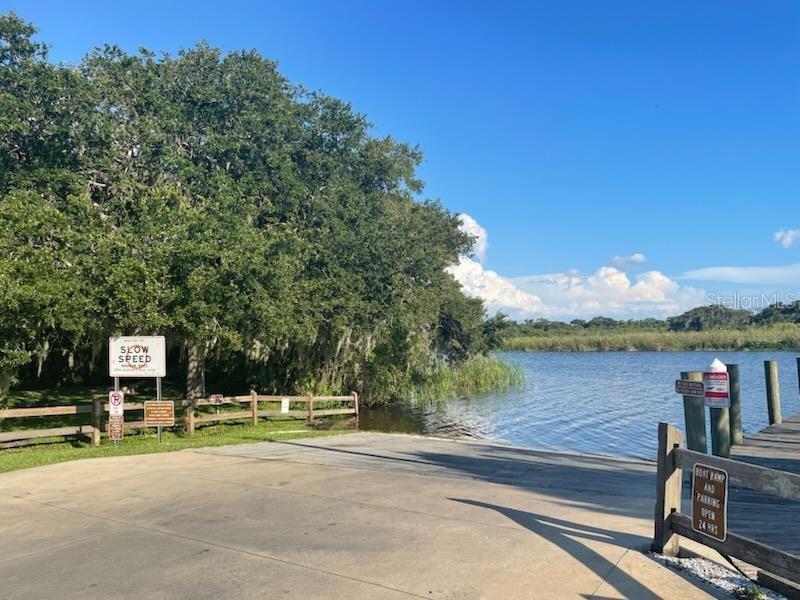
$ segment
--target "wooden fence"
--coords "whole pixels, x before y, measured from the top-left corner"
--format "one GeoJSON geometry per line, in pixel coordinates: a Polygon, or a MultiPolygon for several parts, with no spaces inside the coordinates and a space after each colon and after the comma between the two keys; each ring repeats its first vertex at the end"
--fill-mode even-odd
{"type": "MultiPolygon", "coordinates": [[[[358,395],[354,392],[348,396],[265,396],[252,392],[248,395],[217,398],[202,398],[192,402],[176,403],[176,409],[184,407],[186,430],[192,436],[198,424],[231,420],[250,419],[254,426],[260,417],[288,416],[306,418],[311,422],[317,417],[337,415],[358,415],[358,395]],[[224,411],[217,413],[198,413],[197,406],[248,405],[249,411],[224,411]],[[327,408],[314,410],[314,403],[321,404],[342,403],[351,405],[345,408],[327,408]],[[282,406],[278,409],[265,409],[260,407],[260,403],[276,403],[282,406]],[[303,410],[291,409],[291,404],[306,404],[303,410]],[[285,405],[289,410],[281,410],[285,405]]],[[[96,399],[92,404],[69,405],[6,409],[0,410],[0,420],[21,418],[87,415],[87,423],[56,427],[5,431],[0,433],[0,449],[25,445],[37,439],[60,437],[88,436],[94,446],[99,445],[101,434],[105,432],[105,415],[109,410],[109,404],[96,399]]],[[[125,401],[124,412],[144,410],[144,403],[125,401]]],[[[127,430],[148,427],[143,420],[130,421],[126,420],[124,425],[127,430]]]]}
{"type": "Polygon", "coordinates": [[[288,396],[258,395],[254,390],[248,395],[225,397],[212,397],[197,399],[187,405],[185,418],[187,434],[193,435],[197,424],[230,420],[250,419],[254,426],[259,417],[289,416],[300,418],[306,418],[311,422],[317,417],[340,415],[358,415],[358,395],[354,392],[348,396],[288,396]],[[230,405],[239,406],[244,404],[249,406],[247,411],[225,411],[217,413],[198,413],[197,407],[230,405]],[[346,408],[336,408],[314,409],[314,403],[343,403],[353,405],[346,408]],[[260,403],[278,403],[281,407],[277,409],[268,409],[260,408],[260,403]],[[292,404],[306,404],[303,410],[292,409],[292,404]]]}
{"type": "Polygon", "coordinates": [[[683,470],[691,470],[697,462],[727,471],[729,482],[738,487],[768,493],[784,499],[800,500],[800,475],[706,454],[681,447],[682,433],[667,423],[659,423],[659,440],[654,539],[653,551],[671,556],[677,555],[680,548],[680,536],[686,537],[716,550],[722,554],[734,557],[761,569],[794,582],[800,582],[800,557],[729,531],[724,542],[695,531],[692,526],[692,516],[681,513],[683,470]]]}
{"type": "Polygon", "coordinates": [[[32,440],[55,437],[88,436],[94,445],[99,445],[100,431],[96,425],[99,420],[95,418],[99,411],[100,402],[98,401],[93,404],[21,408],[0,410],[0,420],[11,418],[51,417],[87,414],[92,416],[89,423],[76,425],[0,432],[0,448],[8,448],[27,444],[32,440]]]}

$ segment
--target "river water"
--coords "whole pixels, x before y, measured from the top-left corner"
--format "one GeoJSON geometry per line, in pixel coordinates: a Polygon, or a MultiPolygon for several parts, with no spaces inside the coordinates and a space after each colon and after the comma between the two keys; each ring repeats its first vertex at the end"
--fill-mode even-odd
{"type": "Polygon", "coordinates": [[[626,352],[572,353],[520,352],[498,353],[499,357],[520,367],[525,375],[524,388],[506,393],[481,396],[430,405],[407,405],[361,411],[359,427],[365,429],[483,439],[529,447],[635,457],[655,458],[657,422],[666,421],[684,429],[682,397],[674,393],[674,381],[682,371],[701,371],[716,357],[728,364],[740,364],[743,426],[746,434],[755,432],[768,425],[763,366],[763,360],[778,360],[783,418],[800,412],[796,353],[772,352],[626,352]]]}

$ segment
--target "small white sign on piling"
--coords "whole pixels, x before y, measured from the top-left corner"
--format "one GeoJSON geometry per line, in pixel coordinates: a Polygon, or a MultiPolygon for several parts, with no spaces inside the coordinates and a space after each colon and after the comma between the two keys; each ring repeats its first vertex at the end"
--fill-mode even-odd
{"type": "Polygon", "coordinates": [[[729,382],[729,376],[726,365],[719,360],[715,358],[703,374],[702,378],[705,392],[705,406],[712,408],[728,408],[730,405],[729,382]]]}

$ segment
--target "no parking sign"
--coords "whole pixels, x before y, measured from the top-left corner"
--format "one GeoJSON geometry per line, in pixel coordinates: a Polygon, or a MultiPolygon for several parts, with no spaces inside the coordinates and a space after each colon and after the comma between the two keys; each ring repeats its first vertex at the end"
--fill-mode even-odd
{"type": "Polygon", "coordinates": [[[108,435],[116,443],[123,438],[124,430],[124,393],[120,391],[110,391],[108,397],[109,412],[108,429],[108,435]]]}
{"type": "Polygon", "coordinates": [[[109,410],[109,416],[124,416],[124,393],[121,391],[110,391],[108,396],[109,410]]]}

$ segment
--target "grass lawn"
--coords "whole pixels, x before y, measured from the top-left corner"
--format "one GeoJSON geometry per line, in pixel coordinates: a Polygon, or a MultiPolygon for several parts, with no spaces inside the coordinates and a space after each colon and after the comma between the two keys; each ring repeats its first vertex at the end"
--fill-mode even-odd
{"type": "Polygon", "coordinates": [[[104,436],[99,447],[94,447],[87,441],[57,439],[50,443],[40,443],[30,446],[0,450],[0,473],[49,464],[88,458],[167,452],[200,447],[217,446],[333,435],[348,433],[347,429],[318,430],[309,428],[305,421],[294,419],[263,421],[254,427],[248,424],[221,424],[198,429],[193,437],[165,430],[159,445],[155,431],[146,430],[127,433],[118,446],[104,436]]]}

